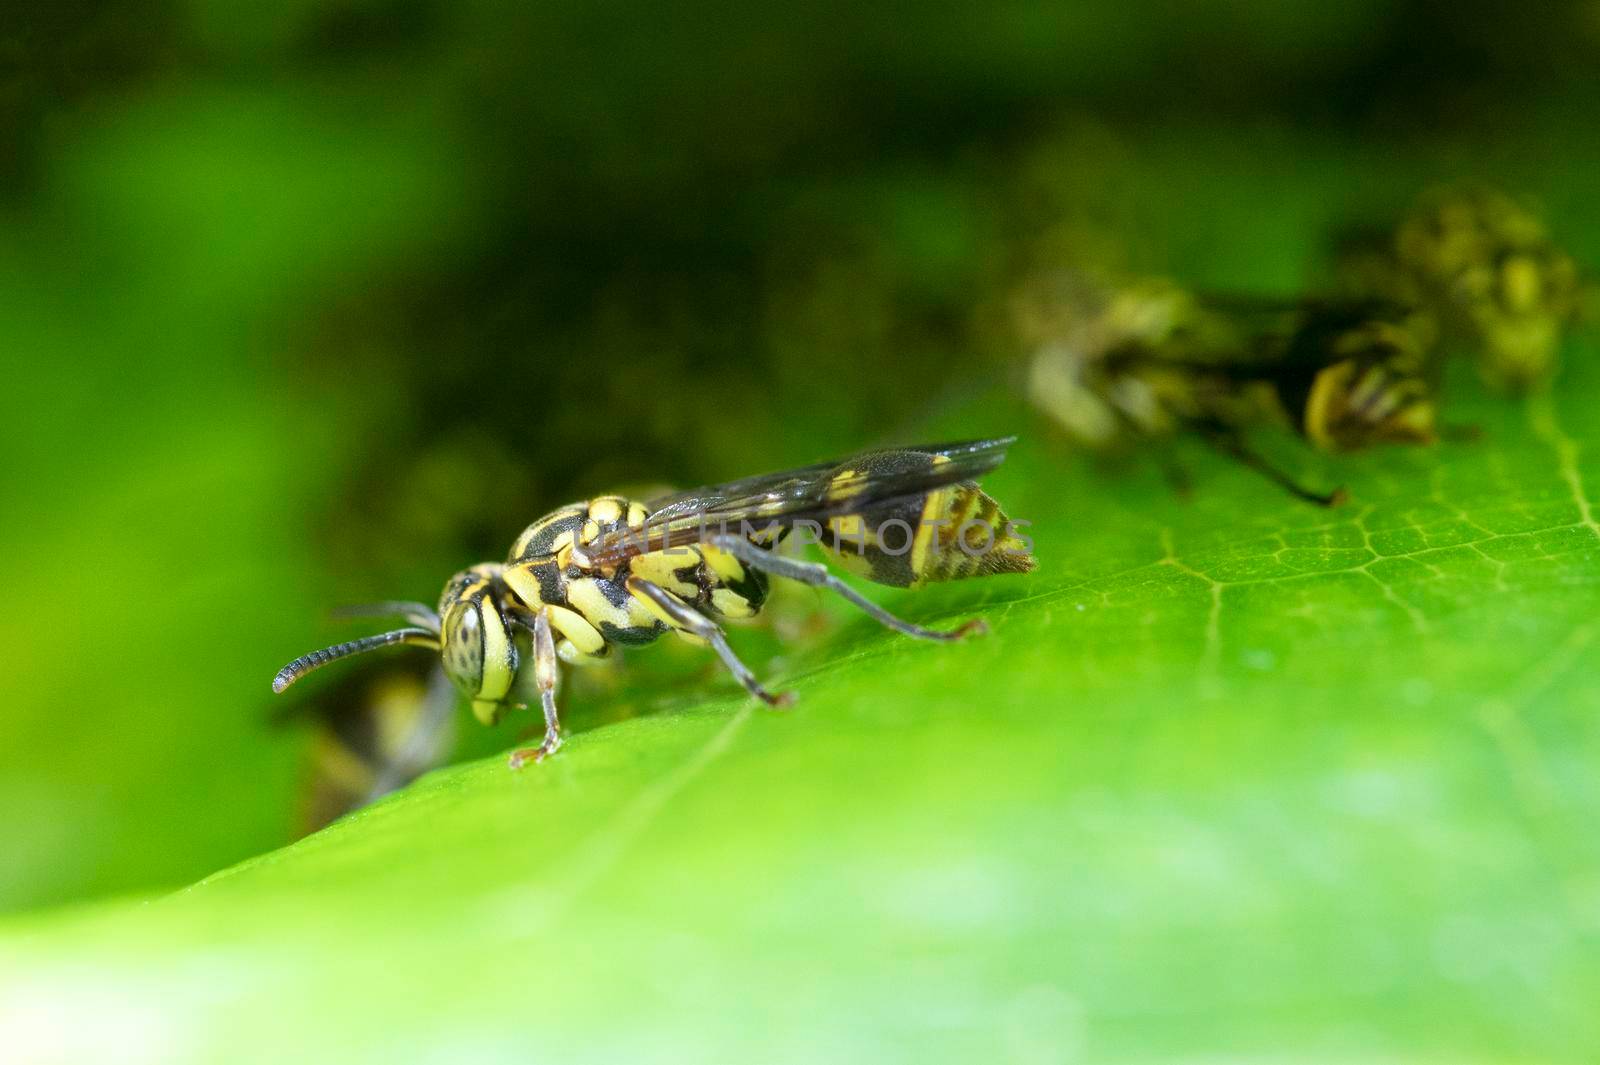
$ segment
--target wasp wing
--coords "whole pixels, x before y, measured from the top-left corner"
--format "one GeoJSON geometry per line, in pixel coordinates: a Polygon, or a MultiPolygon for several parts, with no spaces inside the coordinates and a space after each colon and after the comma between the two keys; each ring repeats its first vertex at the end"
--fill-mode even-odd
{"type": "Polygon", "coordinates": [[[1014,437],[866,451],[852,457],[680,492],[648,503],[650,514],[641,528],[615,528],[586,546],[585,552],[594,565],[616,565],[633,555],[691,544],[722,532],[739,532],[742,522],[787,528],[797,521],[859,512],[862,508],[892,500],[920,496],[941,487],[979,477],[1000,465],[1014,437]],[[906,457],[923,456],[927,462],[907,464],[906,457]]]}

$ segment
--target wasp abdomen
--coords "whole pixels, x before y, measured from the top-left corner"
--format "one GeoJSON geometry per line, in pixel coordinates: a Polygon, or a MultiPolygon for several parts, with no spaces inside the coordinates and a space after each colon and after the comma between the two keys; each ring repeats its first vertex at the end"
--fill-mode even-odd
{"type": "Polygon", "coordinates": [[[1020,535],[995,500],[969,481],[959,481],[919,494],[848,508],[852,487],[861,484],[864,471],[876,476],[908,475],[937,469],[941,458],[910,450],[874,454],[866,463],[855,463],[833,475],[838,506],[846,512],[829,517],[820,544],[859,576],[883,585],[915,588],[931,582],[958,580],[989,574],[1030,571],[1034,566],[1030,542],[1020,535]]]}

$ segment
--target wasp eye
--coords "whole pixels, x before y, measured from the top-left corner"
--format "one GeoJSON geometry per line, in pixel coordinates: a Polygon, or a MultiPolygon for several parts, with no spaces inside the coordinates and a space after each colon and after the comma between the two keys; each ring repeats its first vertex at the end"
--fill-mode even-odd
{"type": "Polygon", "coordinates": [[[484,667],[483,625],[478,605],[471,601],[459,603],[446,614],[443,623],[442,663],[447,674],[456,686],[469,695],[474,695],[481,689],[484,667]]]}

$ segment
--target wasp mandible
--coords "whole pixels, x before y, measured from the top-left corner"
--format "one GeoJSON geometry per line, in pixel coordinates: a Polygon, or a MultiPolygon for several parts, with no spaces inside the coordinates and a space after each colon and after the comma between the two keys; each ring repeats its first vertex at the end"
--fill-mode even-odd
{"type": "Polygon", "coordinates": [[[561,664],[578,665],[608,657],[614,646],[647,644],[669,632],[710,648],[748,693],[775,707],[788,704],[791,694],[769,692],[731,650],[719,621],[754,617],[765,603],[771,574],[830,589],[896,632],[923,639],[953,640],[985,630],[976,618],[946,631],[905,622],[855,590],[821,564],[779,554],[778,547],[791,533],[804,528],[827,554],[856,575],[875,583],[902,588],[1034,568],[1031,540],[973,480],[999,466],[1013,437],[871,452],[848,459],[701,488],[645,503],[610,494],[560,508],[534,522],[517,539],[506,562],[478,564],[451,577],[435,610],[415,601],[377,604],[369,613],[405,620],[403,628],[313,651],[290,662],[274,677],[273,690],[280,693],[307,673],[336,660],[399,643],[438,651],[444,670],[484,724],[538,700],[546,723],[542,744],[511,753],[512,768],[545,758],[562,744],[555,697],[561,664]]]}

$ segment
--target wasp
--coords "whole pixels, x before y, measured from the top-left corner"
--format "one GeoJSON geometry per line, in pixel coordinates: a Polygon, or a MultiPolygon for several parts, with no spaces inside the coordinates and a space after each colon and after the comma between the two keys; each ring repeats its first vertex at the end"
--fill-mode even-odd
{"type": "Polygon", "coordinates": [[[1012,521],[974,480],[1001,464],[1013,437],[884,450],[643,501],[609,494],[559,508],[525,528],[503,562],[483,563],[459,572],[447,582],[436,609],[415,601],[380,604],[376,612],[408,622],[405,627],[310,652],[287,664],[272,680],[279,693],[307,673],[339,659],[402,643],[437,651],[445,673],[484,724],[493,724],[509,710],[539,703],[546,727],[541,745],[512,752],[512,769],[554,754],[562,742],[556,699],[560,667],[604,661],[616,646],[645,645],[669,633],[710,648],[747,692],[771,706],[788,705],[792,693],[770,693],[731,650],[721,621],[753,618],[764,605],[771,575],[831,590],[897,633],[947,642],[985,631],[977,618],[948,630],[928,629],[897,617],[841,580],[826,565],[785,555],[778,548],[791,534],[817,544],[845,569],[875,584],[906,588],[995,574],[1028,572],[1035,564],[1024,522],[1012,521]]]}
{"type": "Polygon", "coordinates": [[[454,740],[455,690],[438,666],[409,661],[401,668],[354,670],[310,702],[290,711],[295,718],[309,717],[313,726],[296,821],[298,834],[305,835],[405,785],[440,763],[454,740]]]}
{"type": "Polygon", "coordinates": [[[1455,348],[1475,353],[1481,375],[1492,386],[1508,391],[1524,391],[1547,380],[1555,372],[1559,347],[1566,330],[1578,319],[1584,297],[1574,259],[1552,241],[1542,220],[1511,197],[1490,187],[1466,185],[1436,188],[1423,194],[1390,234],[1359,234],[1346,239],[1338,255],[1338,274],[1347,292],[1430,308],[1443,328],[1445,341],[1455,348]]]}
{"type": "Polygon", "coordinates": [[[1435,439],[1437,326],[1426,312],[1379,300],[1279,300],[1197,295],[1162,279],[1140,279],[1118,284],[1070,272],[1023,291],[1013,309],[1022,339],[1034,348],[1027,385],[1032,402],[1083,444],[1107,451],[1130,439],[1157,439],[1191,431],[1301,499],[1327,507],[1343,501],[1343,491],[1317,492],[1299,484],[1248,446],[1245,431],[1258,424],[1292,429],[1317,450],[1337,453],[1381,443],[1429,443],[1435,439]]]}

